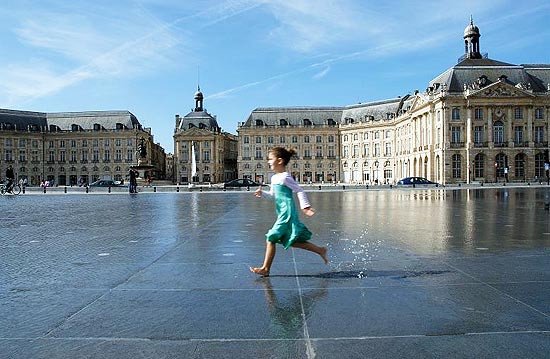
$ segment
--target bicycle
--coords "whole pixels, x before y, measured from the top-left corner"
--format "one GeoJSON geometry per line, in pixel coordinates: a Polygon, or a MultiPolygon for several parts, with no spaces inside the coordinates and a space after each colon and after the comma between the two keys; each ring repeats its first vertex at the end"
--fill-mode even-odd
{"type": "Polygon", "coordinates": [[[3,195],[7,193],[10,193],[16,195],[20,194],[21,190],[21,186],[20,185],[16,183],[12,184],[11,189],[7,191],[7,187],[5,183],[1,183],[0,186],[0,194],[3,195]]]}

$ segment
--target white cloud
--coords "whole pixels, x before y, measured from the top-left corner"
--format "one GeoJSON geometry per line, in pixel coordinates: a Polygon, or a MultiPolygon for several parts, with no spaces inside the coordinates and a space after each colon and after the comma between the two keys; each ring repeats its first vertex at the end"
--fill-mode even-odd
{"type": "Polygon", "coordinates": [[[313,79],[318,80],[324,77],[330,70],[330,66],[325,66],[321,71],[313,75],[313,79]]]}

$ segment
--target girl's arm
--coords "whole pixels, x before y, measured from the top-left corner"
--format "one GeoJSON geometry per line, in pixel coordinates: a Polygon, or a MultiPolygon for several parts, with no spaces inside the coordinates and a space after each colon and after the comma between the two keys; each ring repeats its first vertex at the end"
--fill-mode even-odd
{"type": "Polygon", "coordinates": [[[304,210],[305,209],[311,209],[311,205],[305,192],[304,191],[294,179],[289,175],[287,175],[284,179],[284,185],[288,187],[294,192],[296,193],[300,204],[300,208],[304,210]]]}

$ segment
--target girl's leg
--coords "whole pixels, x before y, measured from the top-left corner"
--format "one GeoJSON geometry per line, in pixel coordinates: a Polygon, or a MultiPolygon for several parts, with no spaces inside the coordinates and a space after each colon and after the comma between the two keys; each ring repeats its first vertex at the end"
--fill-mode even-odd
{"type": "Polygon", "coordinates": [[[296,242],[291,245],[294,247],[303,249],[316,253],[321,256],[325,264],[328,264],[327,249],[326,247],[320,247],[312,243],[308,242],[296,242]]]}
{"type": "Polygon", "coordinates": [[[266,249],[264,261],[262,267],[250,267],[250,270],[254,273],[258,274],[262,276],[269,276],[270,269],[274,259],[276,252],[276,247],[275,243],[270,242],[266,240],[266,249]]]}

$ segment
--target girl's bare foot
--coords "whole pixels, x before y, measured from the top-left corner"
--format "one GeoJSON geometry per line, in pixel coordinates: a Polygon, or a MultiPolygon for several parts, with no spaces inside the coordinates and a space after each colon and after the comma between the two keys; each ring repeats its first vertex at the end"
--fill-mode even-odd
{"type": "Polygon", "coordinates": [[[327,255],[327,251],[328,251],[326,247],[322,247],[320,252],[319,254],[322,258],[325,264],[328,264],[329,261],[327,255]]]}
{"type": "Polygon", "coordinates": [[[254,273],[264,277],[268,277],[269,275],[269,270],[262,268],[257,268],[249,267],[250,271],[254,273]]]}

